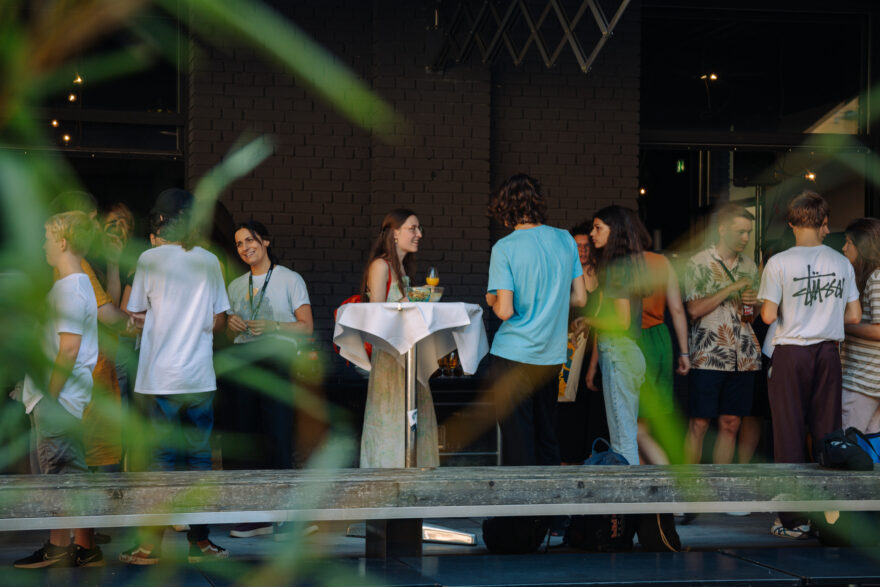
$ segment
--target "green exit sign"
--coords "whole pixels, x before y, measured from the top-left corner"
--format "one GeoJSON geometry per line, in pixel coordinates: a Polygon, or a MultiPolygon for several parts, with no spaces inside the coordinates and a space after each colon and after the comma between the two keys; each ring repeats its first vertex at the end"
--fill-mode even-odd
{"type": "Polygon", "coordinates": [[[682,159],[680,159],[676,161],[676,173],[684,173],[685,171],[685,161],[682,159]]]}

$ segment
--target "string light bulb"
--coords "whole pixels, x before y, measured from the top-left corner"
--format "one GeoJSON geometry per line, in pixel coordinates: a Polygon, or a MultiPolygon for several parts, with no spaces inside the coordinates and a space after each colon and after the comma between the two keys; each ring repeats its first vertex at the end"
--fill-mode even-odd
{"type": "Polygon", "coordinates": [[[68,101],[72,103],[77,101],[77,95],[74,93],[70,93],[68,96],[68,101]]]}
{"type": "Polygon", "coordinates": [[[62,141],[66,143],[69,143],[71,139],[71,136],[68,134],[64,134],[62,137],[62,141]]]}
{"type": "Polygon", "coordinates": [[[646,195],[647,191],[646,188],[643,187],[639,189],[639,194],[642,195],[646,195]]]}
{"type": "Polygon", "coordinates": [[[73,81],[74,84],[82,84],[83,82],[83,80],[79,74],[77,73],[73,81]]]}
{"type": "Polygon", "coordinates": [[[805,174],[804,178],[810,181],[815,181],[816,179],[816,174],[813,172],[808,170],[805,174]]]}
{"type": "Polygon", "coordinates": [[[700,76],[700,79],[703,80],[716,81],[719,79],[717,74],[715,73],[710,73],[708,74],[704,74],[700,76]]]}
{"type": "Polygon", "coordinates": [[[53,119],[50,123],[53,128],[57,128],[59,126],[59,122],[57,119],[53,119]]]}

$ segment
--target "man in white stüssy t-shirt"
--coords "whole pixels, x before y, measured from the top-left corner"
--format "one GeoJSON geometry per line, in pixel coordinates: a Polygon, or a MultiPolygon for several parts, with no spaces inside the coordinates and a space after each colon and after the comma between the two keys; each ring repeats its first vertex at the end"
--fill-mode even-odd
{"type": "MultiPolygon", "coordinates": [[[[767,325],[778,319],[773,342],[775,346],[768,378],[768,390],[774,434],[774,458],[777,463],[800,463],[813,461],[806,451],[806,435],[811,434],[815,450],[823,437],[841,426],[841,364],[837,344],[844,339],[844,323],[858,323],[861,316],[858,290],[852,265],[843,255],[822,244],[828,232],[828,203],[814,192],[805,192],[793,198],[788,207],[788,222],[795,234],[796,246],[770,258],[764,270],[758,297],[764,301],[761,311],[762,318],[767,325]]],[[[802,514],[781,512],[771,531],[776,535],[792,538],[806,537],[809,533],[808,519],[802,514]]]]}

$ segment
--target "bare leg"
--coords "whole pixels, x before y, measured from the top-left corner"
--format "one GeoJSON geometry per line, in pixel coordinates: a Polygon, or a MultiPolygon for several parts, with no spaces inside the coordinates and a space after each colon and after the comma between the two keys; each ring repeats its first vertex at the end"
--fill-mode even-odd
{"type": "Polygon", "coordinates": [[[52,545],[56,546],[60,546],[64,547],[70,544],[70,529],[63,529],[61,530],[50,530],[50,536],[49,541],[52,545]]]}
{"type": "Polygon", "coordinates": [[[722,415],[718,419],[718,433],[713,454],[713,463],[718,464],[730,464],[733,459],[737,436],[741,420],[740,416],[722,415]]]}
{"type": "Polygon", "coordinates": [[[638,425],[637,440],[640,454],[642,457],[642,464],[666,465],[670,463],[668,457],[663,449],[657,441],[652,437],[649,424],[645,419],[638,419],[638,425]]]}
{"type": "Polygon", "coordinates": [[[742,420],[740,427],[738,443],[738,463],[743,464],[748,464],[752,460],[761,436],[761,418],[753,416],[745,416],[742,420]]]}
{"type": "Polygon", "coordinates": [[[74,532],[74,543],[87,549],[90,549],[94,547],[94,529],[76,529],[74,532]]]}
{"type": "Polygon", "coordinates": [[[703,441],[709,426],[709,420],[705,418],[691,418],[689,421],[687,434],[685,440],[685,459],[687,463],[693,464],[701,462],[703,441]]]}

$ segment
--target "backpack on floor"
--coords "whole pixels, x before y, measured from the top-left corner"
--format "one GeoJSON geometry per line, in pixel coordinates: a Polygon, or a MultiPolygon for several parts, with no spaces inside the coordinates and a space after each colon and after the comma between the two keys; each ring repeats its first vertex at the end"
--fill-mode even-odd
{"type": "Polygon", "coordinates": [[[638,540],[643,550],[650,552],[678,552],[682,550],[681,541],[676,529],[675,522],[673,514],[667,513],[665,514],[644,514],[640,516],[637,528],[638,540]]]}
{"type": "Polygon", "coordinates": [[[866,434],[854,427],[848,427],[845,432],[846,438],[855,443],[869,455],[873,463],[880,463],[880,433],[866,434]]]}
{"type": "Polygon", "coordinates": [[[632,550],[638,516],[617,514],[607,515],[580,515],[572,516],[564,536],[564,544],[574,548],[600,552],[620,552],[632,550]]]}
{"type": "MultiPolygon", "coordinates": [[[[633,540],[638,522],[638,515],[608,514],[602,515],[580,515],[572,516],[564,537],[564,544],[579,549],[602,552],[616,552],[632,550],[633,540]]],[[[591,449],[591,456],[585,461],[584,465],[628,465],[627,459],[618,453],[612,451],[608,441],[602,438],[597,438],[594,442],[591,449]],[[602,451],[598,450],[600,443],[604,443],[606,450],[602,451]]]]}
{"type": "Polygon", "coordinates": [[[488,518],[483,521],[482,528],[483,539],[489,551],[498,554],[524,554],[536,552],[544,540],[549,530],[549,517],[524,517],[502,517],[488,518]]]}

